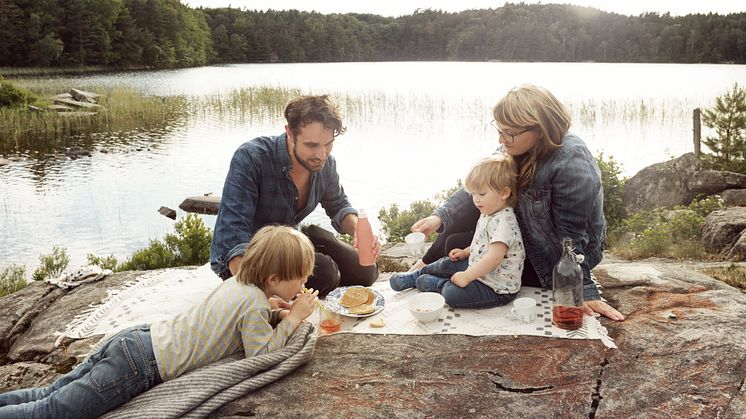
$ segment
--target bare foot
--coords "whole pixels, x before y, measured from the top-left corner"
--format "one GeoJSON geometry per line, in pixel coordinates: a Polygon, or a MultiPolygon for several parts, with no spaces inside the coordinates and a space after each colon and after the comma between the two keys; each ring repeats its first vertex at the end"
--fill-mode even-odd
{"type": "Polygon", "coordinates": [[[422,268],[426,266],[426,265],[420,258],[409,270],[409,272],[417,270],[422,268]]]}

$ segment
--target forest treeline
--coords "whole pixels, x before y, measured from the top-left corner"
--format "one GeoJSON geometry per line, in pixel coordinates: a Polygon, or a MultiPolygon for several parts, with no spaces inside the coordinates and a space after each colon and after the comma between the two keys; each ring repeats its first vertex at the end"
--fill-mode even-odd
{"type": "Polygon", "coordinates": [[[700,14],[677,17],[652,13],[631,17],[578,6],[547,4],[507,4],[496,9],[472,10],[455,13],[427,10],[396,18],[365,14],[325,14],[295,11],[251,11],[232,8],[192,9],[175,0],[0,0],[0,66],[102,66],[118,68],[147,67],[164,68],[185,67],[216,63],[275,62],[383,61],[402,60],[665,62],[694,63],[746,63],[746,13],[724,15],[700,14]]]}

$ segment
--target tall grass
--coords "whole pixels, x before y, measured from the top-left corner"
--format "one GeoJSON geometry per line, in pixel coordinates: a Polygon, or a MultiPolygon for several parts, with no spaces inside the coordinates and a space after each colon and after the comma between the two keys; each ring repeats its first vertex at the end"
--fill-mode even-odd
{"type": "MultiPolygon", "coordinates": [[[[187,99],[183,97],[153,97],[143,96],[133,90],[121,88],[95,91],[101,95],[98,102],[102,107],[94,114],[84,112],[34,112],[21,108],[0,108],[0,152],[6,152],[24,150],[35,150],[43,152],[51,152],[69,144],[76,135],[106,132],[110,133],[161,127],[186,114],[187,99]]],[[[35,88],[31,86],[26,88],[41,97],[47,97],[50,93],[48,86],[42,85],[35,88]]],[[[36,104],[42,106],[52,103],[50,99],[39,99],[36,104]]]]}

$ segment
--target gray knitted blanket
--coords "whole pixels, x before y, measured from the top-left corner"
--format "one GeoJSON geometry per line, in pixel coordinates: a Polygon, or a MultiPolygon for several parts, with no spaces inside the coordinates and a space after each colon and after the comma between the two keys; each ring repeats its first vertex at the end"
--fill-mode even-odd
{"type": "Polygon", "coordinates": [[[305,322],[300,325],[289,339],[285,347],[278,351],[245,359],[241,353],[203,367],[161,384],[142,394],[102,417],[107,419],[120,418],[200,418],[205,417],[225,404],[277,380],[309,360],[312,355],[317,337],[312,324],[305,322]]]}

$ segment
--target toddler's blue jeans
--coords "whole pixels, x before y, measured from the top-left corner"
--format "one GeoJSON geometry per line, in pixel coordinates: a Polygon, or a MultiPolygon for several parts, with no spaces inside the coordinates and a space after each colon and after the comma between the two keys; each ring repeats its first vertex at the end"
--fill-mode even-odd
{"type": "Polygon", "coordinates": [[[510,303],[515,298],[516,294],[498,294],[492,288],[477,280],[470,282],[466,287],[462,288],[450,281],[451,276],[458,272],[465,271],[468,267],[468,260],[452,261],[446,256],[424,267],[420,271],[415,283],[418,290],[422,292],[439,292],[445,299],[447,305],[456,308],[484,308],[500,306],[510,303]]]}

